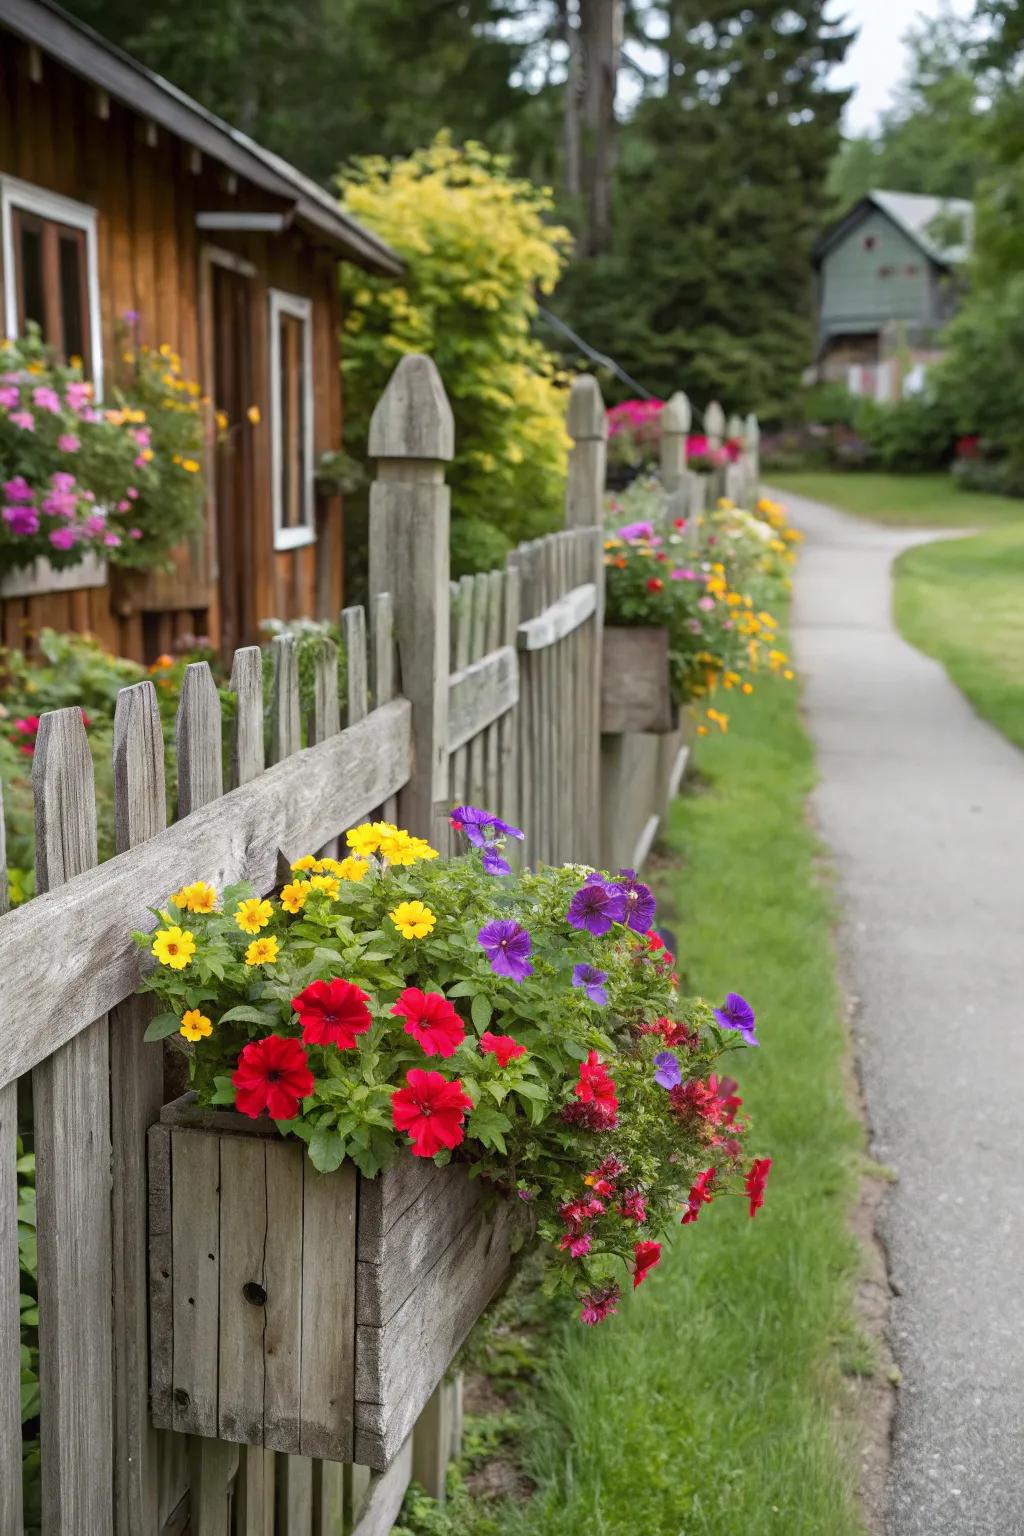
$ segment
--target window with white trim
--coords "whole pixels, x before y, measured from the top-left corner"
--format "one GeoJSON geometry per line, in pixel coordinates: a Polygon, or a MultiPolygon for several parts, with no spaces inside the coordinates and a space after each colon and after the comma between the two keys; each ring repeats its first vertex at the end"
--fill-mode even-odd
{"type": "Polygon", "coordinates": [[[0,239],[3,257],[5,330],[10,337],[22,335],[31,321],[38,325],[43,339],[63,361],[81,359],[83,373],[101,389],[102,355],[97,252],[97,212],[93,208],[6,175],[0,178],[0,239]]]}
{"type": "Polygon", "coordinates": [[[270,289],[270,383],[272,474],[275,549],[284,550],[310,543],[315,539],[313,435],[312,305],[309,299],[270,289]]]}

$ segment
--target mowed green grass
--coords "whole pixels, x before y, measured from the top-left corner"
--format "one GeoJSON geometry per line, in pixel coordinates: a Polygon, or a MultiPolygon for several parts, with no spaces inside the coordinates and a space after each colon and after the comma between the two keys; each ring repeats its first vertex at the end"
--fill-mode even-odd
{"type": "Polygon", "coordinates": [[[866,1351],[851,1321],[850,1294],[859,1255],[846,1225],[855,1190],[860,1132],[844,1091],[844,1038],[833,968],[829,897],[819,881],[817,846],[804,812],[814,775],[809,744],[799,722],[796,685],[771,679],[733,711],[730,734],[703,739],[697,752],[701,783],[676,803],[668,849],[657,875],[663,918],[677,930],[688,988],[718,1000],[731,988],[755,1004],[763,1048],[745,1054],[735,1071],[754,1122],[748,1149],[775,1159],[764,1209],[751,1221],[741,1200],[725,1200],[705,1210],[696,1226],[677,1228],[670,1253],[616,1319],[592,1331],[566,1319],[543,1349],[548,1362],[538,1387],[519,1410],[518,1458],[538,1487],[532,1500],[483,1509],[457,1500],[449,1530],[505,1536],[851,1536],[860,1531],[841,1425],[842,1368],[863,1369],[866,1351]]]}
{"type": "Polygon", "coordinates": [[[899,475],[869,472],[816,471],[788,473],[766,473],[772,487],[825,503],[871,521],[897,526],[978,529],[1016,523],[1024,527],[1024,501],[959,489],[949,473],[899,475]]]}
{"type": "Polygon", "coordinates": [[[896,563],[894,609],[900,632],[913,644],[942,663],[955,684],[964,692],[978,713],[1002,731],[1013,742],[1024,749],[1024,519],[1019,524],[962,539],[944,541],[909,550],[896,563]]]}

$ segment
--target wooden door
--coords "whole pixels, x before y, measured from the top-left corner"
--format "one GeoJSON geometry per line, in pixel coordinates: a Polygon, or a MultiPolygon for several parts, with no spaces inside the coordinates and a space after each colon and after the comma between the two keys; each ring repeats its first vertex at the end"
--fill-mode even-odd
{"type": "Polygon", "coordinates": [[[258,617],[256,613],[254,557],[255,522],[253,436],[247,413],[259,396],[253,370],[253,326],[255,318],[251,278],[218,264],[212,264],[212,323],[214,404],[228,425],[218,433],[214,464],[214,489],[221,616],[221,650],[228,655],[237,647],[258,640],[258,617]]]}

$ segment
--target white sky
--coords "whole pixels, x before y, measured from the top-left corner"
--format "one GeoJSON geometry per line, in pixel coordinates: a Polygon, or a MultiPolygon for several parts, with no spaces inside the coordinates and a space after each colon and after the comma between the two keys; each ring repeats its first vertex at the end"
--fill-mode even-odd
{"type": "MultiPolygon", "coordinates": [[[[939,11],[941,0],[833,0],[832,16],[846,16],[848,25],[858,29],[859,35],[848,52],[846,60],[833,76],[837,84],[854,88],[854,94],[847,106],[844,123],[847,132],[864,132],[876,124],[880,112],[888,105],[892,89],[903,73],[905,54],[902,39],[909,25],[919,16],[933,17],[939,11]]],[[[951,8],[959,14],[968,15],[973,9],[972,0],[951,0],[951,8]]]]}

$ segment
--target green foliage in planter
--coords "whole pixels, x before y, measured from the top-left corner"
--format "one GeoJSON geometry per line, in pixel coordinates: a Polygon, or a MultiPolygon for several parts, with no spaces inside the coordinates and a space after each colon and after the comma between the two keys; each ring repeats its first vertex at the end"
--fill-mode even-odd
{"type": "Polygon", "coordinates": [[[683,1213],[692,1222],[711,1197],[753,1190],[768,1169],[763,1161],[742,1173],[745,1129],[730,1079],[718,1075],[754,1022],[743,999],[730,1000],[737,1017],[692,999],[681,1021],[672,958],[650,930],[655,906],[649,889],[626,872],[613,880],[574,865],[512,875],[502,851],[504,835],[522,835],[484,812],[462,807],[451,818],[480,851],[444,862],[422,841],[386,823],[366,824],[349,832],[350,857],[298,859],[276,899],[260,899],[244,884],[218,893],[204,881],[187,886],[154,909],[158,932],[135,937],[157,962],[141,985],[164,1005],[146,1031],[150,1040],[172,1037],[186,1054],[200,1105],[229,1105],[254,1118],[268,1112],[281,1132],[302,1137],[315,1167],[328,1173],[350,1158],[367,1178],[391,1164],[403,1146],[442,1165],[455,1156],[497,1193],[523,1202],[550,1246],[546,1285],[576,1293],[589,1324],[615,1310],[624,1271],[638,1284],[660,1255],[659,1235],[683,1213]]]}
{"type": "Polygon", "coordinates": [[[165,563],[168,553],[201,523],[203,427],[197,386],[182,378],[179,359],[169,352],[125,352],[111,400],[100,407],[79,366],[60,365],[43,345],[35,326],[22,339],[0,345],[0,574],[21,568],[44,556],[57,568],[73,567],[90,551],[125,566],[152,567],[165,563]]]}

